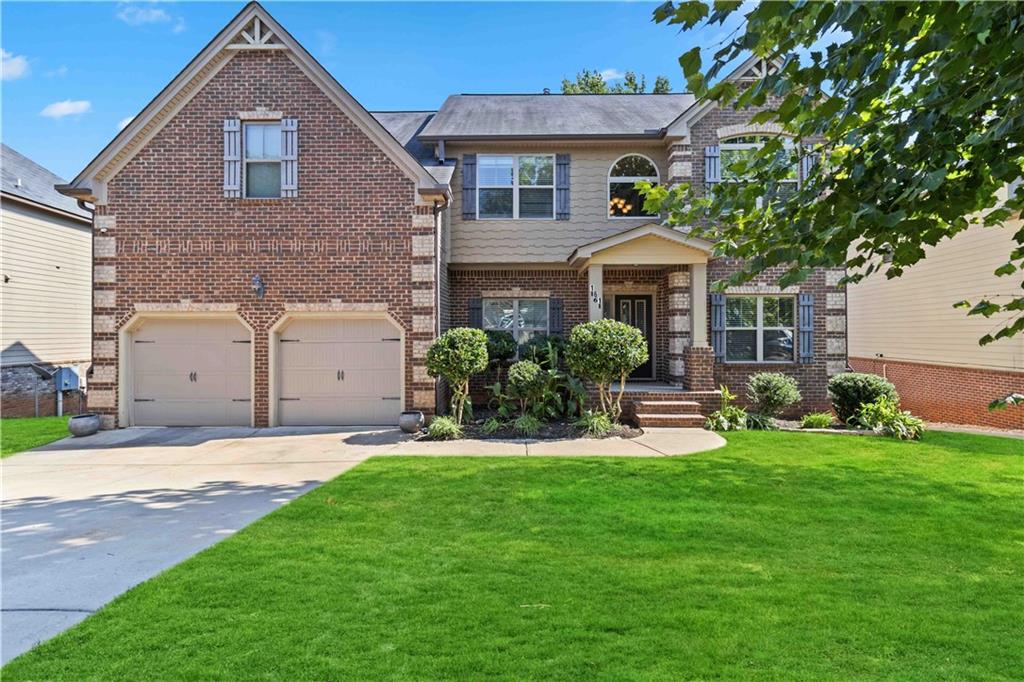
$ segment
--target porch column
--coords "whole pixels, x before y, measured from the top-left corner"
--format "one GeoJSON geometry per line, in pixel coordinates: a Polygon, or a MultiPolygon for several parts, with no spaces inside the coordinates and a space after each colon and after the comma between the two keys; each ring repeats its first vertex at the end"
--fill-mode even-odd
{"type": "Polygon", "coordinates": [[[588,304],[589,312],[589,321],[596,321],[603,318],[603,264],[593,264],[588,267],[589,293],[588,304]]]}
{"type": "Polygon", "coordinates": [[[708,303],[707,284],[707,267],[705,263],[691,265],[691,338],[693,347],[707,347],[708,343],[707,336],[707,307],[708,303]]]}

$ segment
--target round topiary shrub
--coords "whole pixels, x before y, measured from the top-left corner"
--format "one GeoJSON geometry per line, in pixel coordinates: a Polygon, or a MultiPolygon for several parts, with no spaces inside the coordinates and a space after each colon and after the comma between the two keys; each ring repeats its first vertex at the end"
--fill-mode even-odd
{"type": "Polygon", "coordinates": [[[828,392],[831,398],[833,407],[840,422],[854,424],[858,423],[858,415],[863,405],[873,403],[879,398],[884,396],[898,403],[899,397],[894,385],[878,375],[863,373],[843,373],[832,377],[828,383],[828,392]]]}
{"type": "Polygon", "coordinates": [[[576,326],[572,331],[565,352],[567,362],[570,368],[577,376],[593,382],[597,387],[601,410],[617,421],[621,414],[621,402],[627,376],[648,359],[647,342],[640,330],[627,324],[610,319],[603,319],[576,326]],[[613,395],[612,384],[619,380],[620,386],[617,396],[613,395]]]}
{"type": "Polygon", "coordinates": [[[546,387],[546,376],[539,364],[526,360],[522,360],[511,365],[508,374],[508,384],[511,395],[520,401],[521,410],[525,415],[529,405],[541,397],[546,387]]]}
{"type": "Polygon", "coordinates": [[[469,399],[469,380],[471,376],[486,369],[488,361],[486,336],[482,330],[469,328],[453,328],[441,335],[428,349],[426,361],[428,373],[433,377],[444,377],[452,392],[452,410],[456,424],[461,424],[465,406],[469,399]]]}
{"type": "Polygon", "coordinates": [[[781,373],[771,372],[761,372],[749,377],[747,387],[747,397],[757,414],[764,418],[771,420],[778,416],[785,408],[798,402],[802,399],[796,380],[791,377],[781,373]]]}

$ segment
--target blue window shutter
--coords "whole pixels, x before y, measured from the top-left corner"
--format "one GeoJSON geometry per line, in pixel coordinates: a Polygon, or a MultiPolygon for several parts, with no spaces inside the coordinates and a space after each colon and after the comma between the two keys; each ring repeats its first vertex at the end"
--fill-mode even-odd
{"type": "Polygon", "coordinates": [[[298,119],[291,118],[282,120],[281,157],[281,196],[285,198],[297,197],[298,191],[298,142],[297,138],[298,128],[298,119]]]}
{"type": "Polygon", "coordinates": [[[813,317],[814,295],[809,293],[801,293],[798,298],[799,308],[799,361],[802,363],[809,363],[813,361],[814,356],[813,343],[813,317]]]}
{"type": "Polygon", "coordinates": [[[469,327],[483,329],[482,299],[478,298],[471,298],[469,301],[468,311],[469,327]]]}
{"type": "Polygon", "coordinates": [[[803,154],[800,159],[800,180],[802,184],[811,174],[817,162],[817,153],[813,149],[813,145],[804,145],[803,154]]]}
{"type": "Polygon", "coordinates": [[[464,154],[462,161],[462,216],[463,220],[476,220],[477,206],[477,169],[476,154],[464,154]]]}
{"type": "Polygon", "coordinates": [[[721,182],[721,173],[720,150],[719,146],[710,146],[705,148],[705,180],[706,184],[713,184],[721,182]]]}
{"type": "Polygon", "coordinates": [[[556,159],[556,220],[568,220],[570,217],[570,154],[557,154],[556,159]]]}
{"type": "Polygon", "coordinates": [[[715,362],[724,362],[725,358],[725,320],[726,296],[723,294],[710,294],[711,304],[710,308],[711,312],[711,342],[714,352],[715,362]]]}
{"type": "Polygon", "coordinates": [[[549,301],[549,333],[555,335],[563,335],[563,301],[559,298],[551,298],[549,301]]]}
{"type": "Polygon", "coordinates": [[[241,198],[241,176],[242,172],[241,143],[241,123],[238,118],[224,119],[223,125],[224,145],[223,161],[224,169],[223,191],[226,198],[241,198]]]}

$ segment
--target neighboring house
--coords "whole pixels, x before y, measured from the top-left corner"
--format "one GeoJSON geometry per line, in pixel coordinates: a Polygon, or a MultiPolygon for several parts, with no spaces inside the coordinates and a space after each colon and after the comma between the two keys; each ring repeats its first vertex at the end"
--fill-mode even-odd
{"type": "Polygon", "coordinates": [[[897,386],[903,407],[931,421],[1024,429],[1024,407],[990,411],[986,407],[991,400],[1014,393],[1024,393],[1024,336],[1002,339],[981,347],[978,339],[1001,328],[1011,318],[1006,315],[993,317],[967,316],[966,311],[952,307],[957,301],[987,298],[1003,302],[1021,294],[1019,275],[996,277],[994,270],[1006,263],[1016,245],[1012,235],[1024,226],[1019,217],[1000,228],[972,227],[933,247],[925,247],[926,258],[907,269],[900,278],[888,279],[881,272],[849,287],[850,363],[855,370],[883,375],[897,386]]]}
{"type": "MultiPolygon", "coordinates": [[[[2,236],[2,309],[0,321],[0,409],[4,417],[53,415],[56,409],[55,387],[48,375],[59,366],[71,366],[82,376],[90,360],[92,230],[90,213],[79,207],[76,201],[57,192],[54,186],[65,181],[4,144],[0,161],[2,188],[0,195],[0,232],[2,236]]],[[[65,411],[76,411],[81,405],[80,393],[66,394],[65,411]]]]}
{"type": "MultiPolygon", "coordinates": [[[[712,295],[708,284],[731,273],[737,264],[711,257],[711,244],[658,224],[658,217],[645,215],[633,184],[640,177],[663,183],[731,181],[721,176],[721,161],[777,131],[748,125],[752,112],[725,111],[685,94],[628,96],[454,95],[436,112],[367,113],[259,4],[251,3],[62,191],[96,206],[95,281],[94,363],[89,400],[106,424],[394,424],[401,409],[435,410],[441,396],[425,367],[426,349],[442,330],[461,325],[508,329],[522,342],[541,334],[565,334],[584,320],[613,316],[641,327],[650,342],[651,361],[637,370],[631,396],[638,412],[670,413],[645,423],[700,423],[696,409],[713,409],[720,381],[741,392],[748,374],[768,369],[797,377],[809,410],[827,407],[826,377],[846,368],[844,293],[836,287],[843,271],[818,271],[805,283],[782,291],[769,273],[748,286],[712,295]]],[[[767,66],[752,58],[730,76],[741,81],[767,66]]]]}

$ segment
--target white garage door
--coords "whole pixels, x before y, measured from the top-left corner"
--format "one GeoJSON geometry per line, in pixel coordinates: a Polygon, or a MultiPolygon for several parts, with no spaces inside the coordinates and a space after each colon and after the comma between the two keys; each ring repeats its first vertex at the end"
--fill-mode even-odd
{"type": "Polygon", "coordinates": [[[281,425],[396,425],[402,408],[401,389],[401,345],[397,329],[388,321],[381,319],[309,319],[292,321],[280,333],[278,343],[279,386],[278,393],[278,415],[281,425]]]}
{"type": "Polygon", "coordinates": [[[249,330],[236,320],[169,320],[146,320],[132,335],[133,346],[132,369],[134,424],[138,425],[193,426],[250,425],[251,402],[250,371],[251,340],[249,330]]]}

